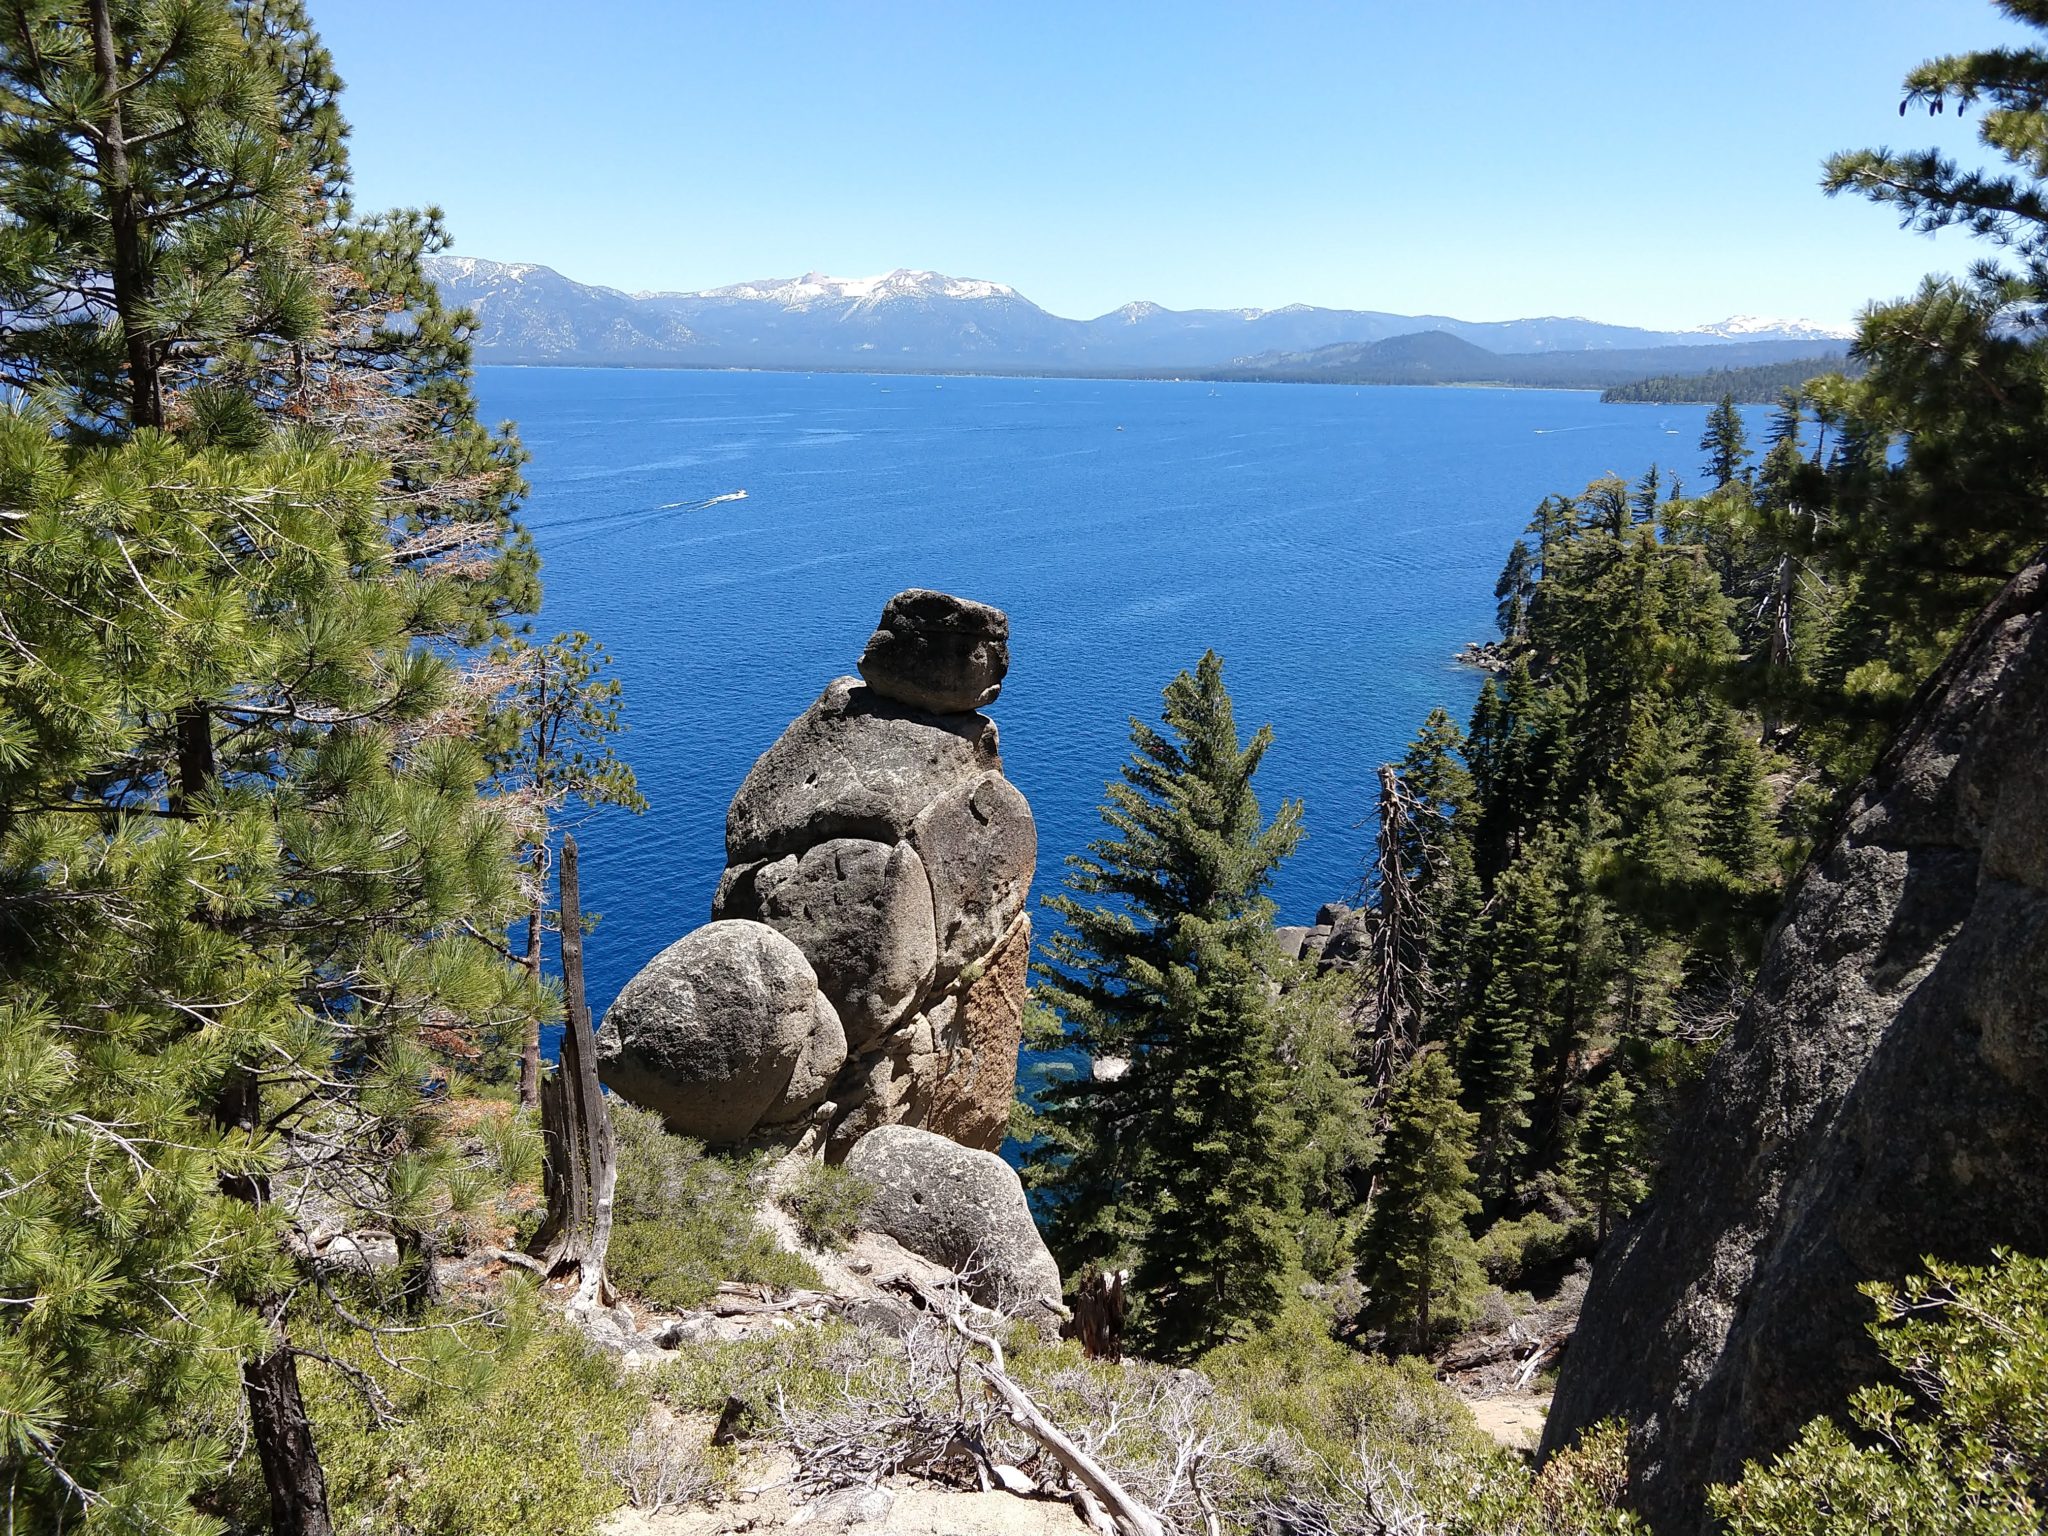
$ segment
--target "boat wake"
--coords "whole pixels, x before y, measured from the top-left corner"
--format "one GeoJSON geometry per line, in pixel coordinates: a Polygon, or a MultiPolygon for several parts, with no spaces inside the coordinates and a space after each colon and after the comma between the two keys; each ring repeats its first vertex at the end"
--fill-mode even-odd
{"type": "Polygon", "coordinates": [[[719,495],[697,502],[680,502],[661,505],[654,510],[683,510],[700,511],[720,504],[746,500],[749,494],[744,488],[735,491],[719,495]]]}

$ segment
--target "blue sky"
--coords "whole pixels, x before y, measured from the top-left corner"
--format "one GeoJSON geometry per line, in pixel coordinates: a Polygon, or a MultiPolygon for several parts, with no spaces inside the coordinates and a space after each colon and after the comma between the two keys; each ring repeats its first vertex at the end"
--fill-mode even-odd
{"type": "Polygon", "coordinates": [[[1347,4],[924,3],[653,3],[649,0],[312,0],[345,79],[361,205],[441,204],[464,254],[543,262],[575,278],[627,288],[689,289],[815,269],[850,277],[907,265],[1008,282],[1053,312],[1087,317],[1140,297],[1178,308],[1303,302],[1488,319],[1556,313],[1667,327],[1753,312],[1845,323],[1862,304],[1971,259],[1965,238],[1906,235],[1883,210],[1818,193],[1818,163],[1830,150],[1873,144],[1970,148],[1970,122],[1897,116],[1899,78],[1922,57],[2016,38],[1984,0],[1494,1],[1347,4]]]}

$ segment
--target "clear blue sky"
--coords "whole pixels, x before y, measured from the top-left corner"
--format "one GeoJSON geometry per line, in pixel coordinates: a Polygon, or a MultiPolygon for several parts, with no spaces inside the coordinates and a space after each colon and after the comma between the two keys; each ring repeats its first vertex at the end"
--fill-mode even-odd
{"type": "Polygon", "coordinates": [[[850,277],[908,266],[1005,281],[1054,312],[1085,317],[1140,297],[1179,307],[1312,303],[1487,319],[1557,313],[1668,327],[1747,312],[1846,322],[1866,299],[1904,293],[1923,272],[1967,264],[1967,240],[1906,235],[1880,209],[1818,193],[1818,163],[1829,150],[1873,144],[1971,146],[1968,121],[1897,116],[1900,77],[1921,58],[2016,37],[1985,0],[1630,0],[1135,4],[1054,0],[749,4],[598,0],[312,0],[345,79],[361,205],[441,204],[464,254],[543,262],[575,278],[631,289],[689,289],[815,269],[850,277]]]}

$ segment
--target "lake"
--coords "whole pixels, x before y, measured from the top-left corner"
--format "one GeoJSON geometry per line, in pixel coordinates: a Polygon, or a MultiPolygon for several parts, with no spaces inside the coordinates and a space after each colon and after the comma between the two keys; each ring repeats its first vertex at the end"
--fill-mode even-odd
{"type": "Polygon", "coordinates": [[[1605,406],[1591,392],[485,367],[477,380],[485,420],[515,419],[533,458],[525,517],[543,558],[546,604],[536,632],[584,629],[610,647],[632,730],[620,741],[651,807],[643,817],[604,812],[581,828],[584,903],[604,915],[588,946],[589,999],[597,1016],[651,955],[709,917],[728,802],[754,760],[835,676],[850,673],[888,595],[908,586],[938,587],[1003,607],[1012,621],[1012,672],[995,705],[1007,773],[1032,803],[1040,836],[1039,892],[1097,832],[1100,794],[1127,755],[1130,716],[1156,720],[1162,685],[1212,647],[1222,654],[1242,733],[1270,721],[1276,738],[1257,780],[1264,806],[1303,800],[1307,835],[1274,887],[1282,921],[1309,922],[1320,903],[1352,896],[1365,857],[1374,768],[1400,751],[1434,704],[1466,719],[1481,678],[1451,661],[1462,642],[1492,635],[1493,581],[1535,503],[1612,470],[1634,480],[1653,462],[1696,481],[1705,407],[1605,406]]]}

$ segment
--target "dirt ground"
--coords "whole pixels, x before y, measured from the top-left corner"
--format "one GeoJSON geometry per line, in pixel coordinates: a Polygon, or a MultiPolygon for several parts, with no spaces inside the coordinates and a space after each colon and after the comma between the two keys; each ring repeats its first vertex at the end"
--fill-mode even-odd
{"type": "Polygon", "coordinates": [[[1480,1426],[1499,1443],[1512,1450],[1533,1451],[1539,1441],[1550,1401],[1549,1393],[1504,1393],[1493,1396],[1466,1400],[1466,1406],[1480,1426]]]}

